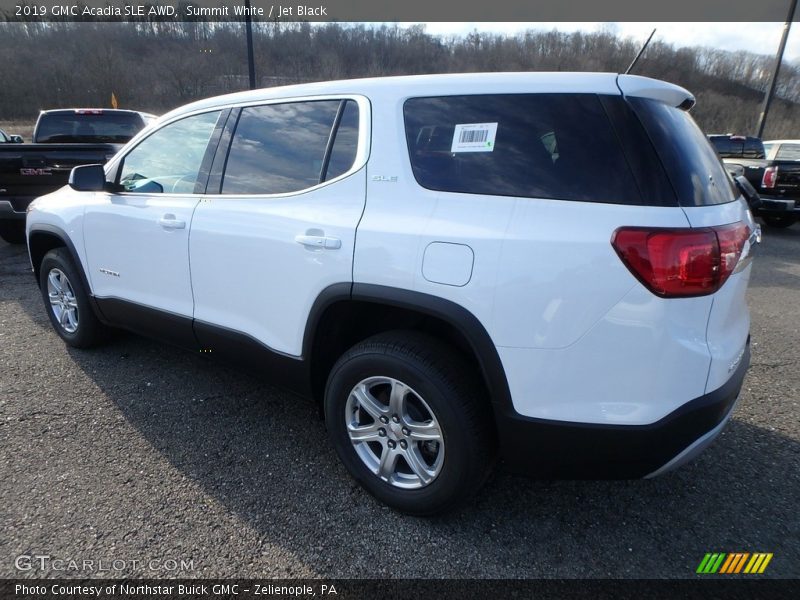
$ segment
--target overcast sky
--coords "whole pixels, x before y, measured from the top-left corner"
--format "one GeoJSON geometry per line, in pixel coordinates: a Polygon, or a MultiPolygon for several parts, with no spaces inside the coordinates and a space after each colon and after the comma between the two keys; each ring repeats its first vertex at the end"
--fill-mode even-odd
{"type": "MultiPolygon", "coordinates": [[[[760,54],[776,55],[784,23],[631,23],[627,22],[609,23],[547,23],[543,22],[525,23],[518,22],[508,23],[470,23],[466,22],[440,23],[425,23],[427,32],[436,35],[465,34],[477,29],[480,32],[492,32],[512,34],[530,29],[547,30],[557,29],[561,31],[598,31],[605,27],[624,37],[631,37],[642,44],[654,27],[657,29],[654,39],[680,46],[708,46],[732,51],[744,50],[760,54]]],[[[786,48],[785,59],[800,62],[800,23],[794,22],[786,48]]]]}

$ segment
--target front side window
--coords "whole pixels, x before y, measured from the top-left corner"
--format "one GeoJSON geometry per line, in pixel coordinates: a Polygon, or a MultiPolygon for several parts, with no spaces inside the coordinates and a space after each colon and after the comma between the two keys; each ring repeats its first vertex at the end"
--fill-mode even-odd
{"type": "Polygon", "coordinates": [[[203,159],[220,113],[220,110],[193,116],[168,124],[148,137],[134,148],[124,159],[121,169],[119,183],[125,191],[143,193],[194,193],[195,188],[203,159]]]}
{"type": "Polygon", "coordinates": [[[233,136],[221,188],[223,194],[261,195],[290,193],[310,188],[344,173],[351,168],[354,160],[358,134],[358,106],[354,101],[320,100],[266,105],[243,108],[233,136]]]}

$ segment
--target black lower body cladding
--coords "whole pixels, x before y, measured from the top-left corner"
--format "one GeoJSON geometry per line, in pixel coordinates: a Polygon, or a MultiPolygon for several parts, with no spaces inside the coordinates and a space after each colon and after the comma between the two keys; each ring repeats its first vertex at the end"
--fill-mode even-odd
{"type": "Polygon", "coordinates": [[[750,360],[749,339],[746,350],[739,365],[726,384],[716,390],[694,399],[652,424],[635,426],[591,424],[556,421],[524,417],[505,407],[497,407],[495,412],[501,445],[501,458],[512,471],[542,478],[565,479],[631,479],[644,477],[658,470],[703,436],[712,431],[726,419],[738,397],[750,360]]]}

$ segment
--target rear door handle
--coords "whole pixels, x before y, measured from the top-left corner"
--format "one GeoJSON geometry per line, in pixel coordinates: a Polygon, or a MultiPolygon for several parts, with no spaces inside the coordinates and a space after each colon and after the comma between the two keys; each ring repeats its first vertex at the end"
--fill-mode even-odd
{"type": "Polygon", "coordinates": [[[316,249],[337,249],[341,248],[341,240],[337,238],[313,235],[295,235],[295,241],[300,244],[309,248],[316,249]]]}
{"type": "Polygon", "coordinates": [[[163,228],[171,230],[176,229],[184,229],[186,226],[186,222],[182,220],[177,220],[174,214],[167,214],[158,220],[158,222],[163,228]]]}

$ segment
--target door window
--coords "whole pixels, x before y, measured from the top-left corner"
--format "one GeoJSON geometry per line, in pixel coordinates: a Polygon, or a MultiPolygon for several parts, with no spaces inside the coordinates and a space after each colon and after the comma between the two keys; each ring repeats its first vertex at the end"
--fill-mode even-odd
{"type": "Polygon", "coordinates": [[[222,194],[253,195],[290,193],[306,189],[345,173],[354,164],[358,133],[358,107],[354,101],[324,100],[275,104],[243,108],[238,121],[229,152],[222,184],[222,194]]]}
{"type": "Polygon", "coordinates": [[[167,125],[152,134],[139,144],[124,158],[119,183],[125,191],[151,194],[166,193],[194,193],[204,156],[221,111],[215,111],[185,118],[167,125]]]}

